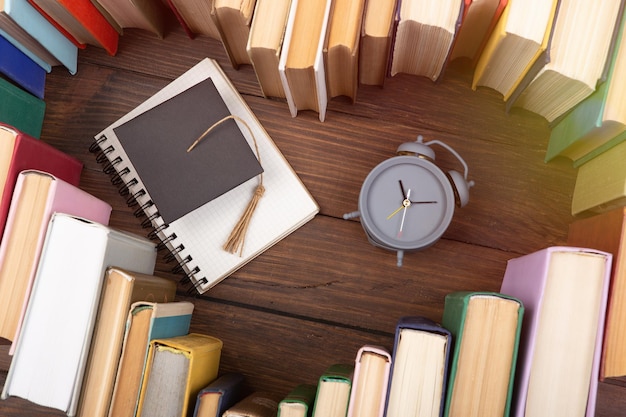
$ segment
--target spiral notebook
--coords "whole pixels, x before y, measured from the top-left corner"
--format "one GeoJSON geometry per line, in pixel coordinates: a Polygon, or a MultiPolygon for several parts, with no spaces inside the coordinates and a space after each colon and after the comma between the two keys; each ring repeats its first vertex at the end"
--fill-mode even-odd
{"type": "Polygon", "coordinates": [[[199,293],[203,293],[314,217],[320,208],[300,179],[215,60],[205,58],[161,90],[98,134],[91,148],[106,173],[112,175],[112,181],[127,198],[128,204],[136,207],[135,215],[144,216],[143,225],[152,228],[150,235],[158,238],[169,251],[167,258],[174,259],[199,293]],[[261,176],[265,192],[258,202],[249,224],[242,253],[230,253],[223,249],[224,244],[249,202],[259,183],[261,176]],[[221,124],[187,154],[187,149],[201,133],[222,117],[225,113],[236,116],[239,120],[228,120],[221,124]],[[206,164],[223,163],[216,174],[208,174],[203,168],[187,163],[187,158],[197,158],[206,164]],[[150,120],[166,119],[177,134],[168,136],[150,124],[150,120]],[[207,106],[211,91],[217,91],[222,100],[207,106]],[[206,103],[180,110],[180,102],[206,103]],[[163,151],[167,147],[174,147],[181,155],[163,151]],[[222,140],[225,148],[215,149],[222,140]],[[214,175],[225,174],[225,178],[219,179],[214,175]]]}

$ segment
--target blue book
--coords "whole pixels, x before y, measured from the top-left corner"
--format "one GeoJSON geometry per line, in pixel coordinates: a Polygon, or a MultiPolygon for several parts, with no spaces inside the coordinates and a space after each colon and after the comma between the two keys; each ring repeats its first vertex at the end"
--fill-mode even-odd
{"type": "Polygon", "coordinates": [[[0,72],[19,85],[28,92],[41,99],[45,97],[44,96],[46,73],[45,69],[40,66],[0,34],[0,72]]]}
{"type": "Polygon", "coordinates": [[[194,306],[192,303],[183,301],[162,303],[145,302],[141,301],[132,304],[129,312],[126,332],[111,401],[109,414],[118,417],[133,417],[138,404],[141,385],[143,378],[145,365],[151,339],[164,339],[188,334],[194,306]]]}
{"type": "Polygon", "coordinates": [[[77,69],[78,48],[60,32],[26,0],[5,0],[3,13],[9,16],[14,23],[16,24],[48,51],[56,60],[67,68],[71,74],[75,74],[77,69]]]}
{"type": "Polygon", "coordinates": [[[39,138],[42,130],[43,123],[45,112],[45,102],[41,99],[23,90],[5,79],[0,77],[0,108],[0,122],[10,125],[19,130],[35,138],[39,138]]]}
{"type": "Polygon", "coordinates": [[[223,415],[225,411],[244,398],[245,389],[244,388],[245,377],[239,373],[228,373],[221,376],[200,390],[197,394],[193,417],[201,417],[210,416],[219,417],[223,415]]]}
{"type": "Polygon", "coordinates": [[[48,73],[50,73],[52,68],[51,64],[37,54],[32,50],[27,47],[13,36],[1,28],[0,29],[0,36],[4,37],[5,39],[27,56],[48,73]]]}

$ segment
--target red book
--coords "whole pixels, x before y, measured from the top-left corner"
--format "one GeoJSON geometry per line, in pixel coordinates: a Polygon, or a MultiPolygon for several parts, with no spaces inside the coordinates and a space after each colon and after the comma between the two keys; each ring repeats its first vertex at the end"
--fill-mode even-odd
{"type": "Polygon", "coordinates": [[[21,171],[28,169],[35,169],[49,173],[73,185],[78,186],[83,165],[80,161],[42,141],[34,138],[4,123],[0,123],[0,237],[3,233],[11,200],[18,175],[21,171]]]}
{"type": "Polygon", "coordinates": [[[90,0],[28,0],[30,4],[37,8],[44,17],[57,26],[62,28],[74,38],[80,44],[88,44],[104,48],[111,55],[115,55],[117,51],[119,40],[119,34],[106,18],[90,0]]]}

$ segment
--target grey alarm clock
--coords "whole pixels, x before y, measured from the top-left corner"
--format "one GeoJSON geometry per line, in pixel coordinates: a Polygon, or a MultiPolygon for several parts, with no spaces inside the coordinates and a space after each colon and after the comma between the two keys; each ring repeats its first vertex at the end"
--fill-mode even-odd
{"type": "Polygon", "coordinates": [[[449,146],[438,140],[424,142],[421,134],[416,141],[401,144],[397,150],[397,155],[382,162],[372,169],[363,182],[358,201],[358,211],[344,214],[344,219],[359,217],[363,228],[370,243],[378,247],[397,252],[397,265],[402,266],[404,251],[418,251],[433,245],[444,233],[450,224],[454,214],[455,206],[462,207],[466,205],[469,199],[469,188],[474,185],[474,181],[468,181],[468,167],[462,157],[449,146]],[[431,146],[435,144],[444,147],[454,155],[464,167],[464,175],[456,171],[444,172],[435,162],[435,153],[431,146]]]}

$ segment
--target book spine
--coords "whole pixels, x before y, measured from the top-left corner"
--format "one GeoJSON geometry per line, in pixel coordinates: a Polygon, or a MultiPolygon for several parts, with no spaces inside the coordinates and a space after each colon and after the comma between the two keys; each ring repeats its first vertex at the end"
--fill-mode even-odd
{"type": "Polygon", "coordinates": [[[89,146],[89,151],[94,154],[97,162],[102,165],[102,171],[110,177],[111,183],[118,188],[118,193],[125,198],[128,206],[135,209],[133,213],[136,218],[145,217],[141,224],[144,229],[152,229],[146,234],[149,239],[159,241],[156,248],[160,251],[167,250],[168,252],[164,257],[165,261],[169,263],[176,261],[176,265],[172,268],[172,272],[184,275],[180,282],[190,286],[188,293],[193,293],[197,287],[206,284],[207,280],[203,277],[199,266],[192,264],[193,259],[191,255],[185,253],[185,248],[183,243],[179,241],[175,233],[168,233],[168,224],[164,222],[152,201],[147,198],[147,194],[136,177],[131,174],[131,170],[120,154],[116,154],[114,145],[108,143],[106,135],[101,135],[89,146]]]}

